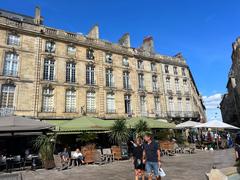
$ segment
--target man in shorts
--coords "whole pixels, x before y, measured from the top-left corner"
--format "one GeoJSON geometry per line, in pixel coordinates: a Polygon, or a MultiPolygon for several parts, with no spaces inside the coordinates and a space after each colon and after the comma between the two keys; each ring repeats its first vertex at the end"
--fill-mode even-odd
{"type": "Polygon", "coordinates": [[[150,133],[146,133],[144,136],[145,144],[144,142],[143,160],[145,163],[145,170],[148,177],[148,180],[152,180],[153,175],[155,176],[157,180],[160,180],[161,178],[159,172],[159,168],[161,167],[160,156],[160,150],[158,144],[154,142],[152,138],[152,134],[150,133]]]}

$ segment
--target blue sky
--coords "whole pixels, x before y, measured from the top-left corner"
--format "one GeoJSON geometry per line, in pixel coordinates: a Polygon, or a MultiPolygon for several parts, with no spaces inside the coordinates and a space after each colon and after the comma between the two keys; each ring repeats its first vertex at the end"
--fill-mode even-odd
{"type": "Polygon", "coordinates": [[[214,118],[220,119],[220,113],[216,108],[221,96],[226,90],[227,75],[231,64],[231,44],[239,36],[240,25],[239,21],[240,17],[240,1],[234,0],[224,1],[226,0],[180,0],[123,0],[119,1],[109,0],[94,0],[88,1],[60,0],[56,1],[38,0],[1,0],[0,8],[25,14],[34,15],[34,6],[39,5],[42,11],[42,15],[45,19],[44,22],[46,25],[74,32],[83,32],[85,35],[94,24],[100,25],[100,38],[115,42],[126,32],[129,32],[131,37],[131,45],[134,47],[139,47],[143,38],[148,35],[152,35],[154,39],[155,49],[159,54],[174,55],[179,52],[182,52],[188,63],[192,71],[199,90],[204,97],[208,111],[208,115],[209,119],[214,118]]]}

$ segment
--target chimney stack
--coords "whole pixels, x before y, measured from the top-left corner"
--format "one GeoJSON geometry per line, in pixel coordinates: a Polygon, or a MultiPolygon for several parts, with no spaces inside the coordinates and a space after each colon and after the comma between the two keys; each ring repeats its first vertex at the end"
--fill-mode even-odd
{"type": "Polygon", "coordinates": [[[130,37],[129,33],[125,33],[118,41],[118,42],[121,46],[130,47],[130,37]]]}
{"type": "Polygon", "coordinates": [[[93,27],[89,32],[87,36],[94,39],[99,39],[99,29],[98,25],[94,25],[93,27]]]}
{"type": "Polygon", "coordinates": [[[150,53],[154,53],[154,44],[152,36],[149,36],[145,37],[143,41],[142,48],[143,50],[149,52],[150,53]]]}
{"type": "Polygon", "coordinates": [[[38,6],[36,7],[35,8],[35,15],[34,20],[35,24],[40,25],[42,23],[41,12],[40,7],[38,6]]]}

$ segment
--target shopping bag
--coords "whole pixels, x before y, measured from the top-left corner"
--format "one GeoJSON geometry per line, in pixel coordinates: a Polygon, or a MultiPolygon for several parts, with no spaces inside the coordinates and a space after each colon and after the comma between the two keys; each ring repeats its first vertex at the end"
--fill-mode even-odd
{"type": "Polygon", "coordinates": [[[162,168],[159,168],[159,175],[162,177],[166,176],[166,174],[162,168]]]}

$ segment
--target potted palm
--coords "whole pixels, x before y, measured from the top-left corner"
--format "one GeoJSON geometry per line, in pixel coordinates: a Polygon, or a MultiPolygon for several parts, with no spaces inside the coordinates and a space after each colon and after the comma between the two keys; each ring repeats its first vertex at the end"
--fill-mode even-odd
{"type": "Polygon", "coordinates": [[[148,126],[147,122],[141,119],[137,124],[136,122],[134,129],[135,129],[136,137],[140,137],[143,138],[145,132],[149,132],[150,130],[149,126],[148,126]]]}
{"type": "Polygon", "coordinates": [[[39,150],[39,155],[42,161],[43,165],[45,169],[50,169],[55,167],[53,155],[54,151],[55,141],[55,135],[51,136],[43,135],[37,137],[34,143],[34,147],[39,150]]]}
{"type": "Polygon", "coordinates": [[[126,120],[116,120],[110,129],[110,133],[109,136],[112,143],[116,144],[116,146],[112,146],[112,152],[113,154],[115,159],[122,159],[122,154],[121,145],[126,143],[128,141],[129,137],[129,131],[127,127],[126,120]]]}

